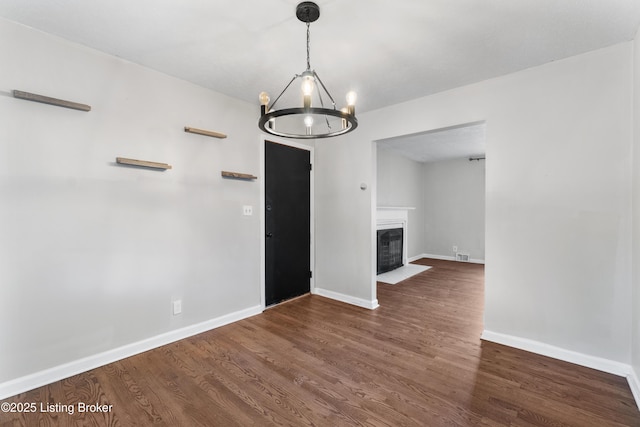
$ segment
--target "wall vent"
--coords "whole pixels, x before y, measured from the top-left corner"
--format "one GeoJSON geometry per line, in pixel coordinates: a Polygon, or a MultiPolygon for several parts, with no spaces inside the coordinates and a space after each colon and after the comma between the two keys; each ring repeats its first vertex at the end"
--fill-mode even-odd
{"type": "Polygon", "coordinates": [[[468,262],[469,260],[469,254],[461,253],[456,253],[456,261],[461,261],[468,262]]]}

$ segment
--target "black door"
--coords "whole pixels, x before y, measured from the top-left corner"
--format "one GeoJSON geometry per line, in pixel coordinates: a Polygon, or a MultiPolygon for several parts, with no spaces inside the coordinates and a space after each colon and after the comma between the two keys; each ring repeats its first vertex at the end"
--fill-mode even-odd
{"type": "Polygon", "coordinates": [[[310,292],[310,151],[265,141],[265,228],[266,232],[265,243],[265,304],[268,306],[310,292]]]}

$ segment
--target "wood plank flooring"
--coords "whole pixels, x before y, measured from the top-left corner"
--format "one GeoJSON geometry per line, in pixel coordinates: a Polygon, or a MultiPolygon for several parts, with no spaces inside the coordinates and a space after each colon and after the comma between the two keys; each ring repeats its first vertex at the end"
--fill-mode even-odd
{"type": "Polygon", "coordinates": [[[378,284],[379,310],[369,311],[312,295],[276,307],[254,317],[132,357],[11,398],[1,403],[37,403],[36,413],[0,413],[0,426],[270,426],[640,426],[640,415],[624,378],[487,342],[481,342],[484,274],[482,265],[426,259],[418,261],[433,268],[396,285],[378,284]],[[109,412],[78,412],[77,403],[113,405],[109,412]],[[75,411],[42,412],[39,405],[70,405],[75,411]]]}

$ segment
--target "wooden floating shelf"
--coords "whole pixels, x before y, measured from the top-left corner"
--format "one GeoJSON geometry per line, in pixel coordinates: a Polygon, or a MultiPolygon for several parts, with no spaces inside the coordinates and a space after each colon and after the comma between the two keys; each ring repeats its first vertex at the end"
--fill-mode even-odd
{"type": "Polygon", "coordinates": [[[252,180],[257,179],[257,176],[252,175],[250,174],[238,173],[234,172],[222,171],[221,173],[222,177],[227,178],[235,179],[248,180],[252,180]]]}
{"type": "Polygon", "coordinates": [[[184,129],[185,132],[191,133],[208,136],[222,139],[227,137],[227,135],[222,133],[194,128],[185,126],[184,129]]]}
{"type": "Polygon", "coordinates": [[[78,110],[85,111],[87,112],[91,110],[91,106],[84,104],[53,98],[17,90],[13,90],[13,94],[14,98],[37,102],[67,108],[78,110]]]}
{"type": "Polygon", "coordinates": [[[150,168],[155,169],[167,170],[172,168],[172,166],[168,164],[164,163],[155,162],[139,160],[120,157],[116,157],[116,163],[121,164],[150,168]]]}

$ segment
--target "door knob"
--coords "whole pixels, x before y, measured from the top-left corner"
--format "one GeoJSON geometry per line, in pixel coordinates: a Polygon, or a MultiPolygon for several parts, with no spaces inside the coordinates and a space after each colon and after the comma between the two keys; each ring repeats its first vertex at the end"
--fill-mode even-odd
{"type": "Polygon", "coordinates": [[[266,232],[266,237],[269,238],[273,237],[273,234],[269,232],[267,234],[266,232]]]}

